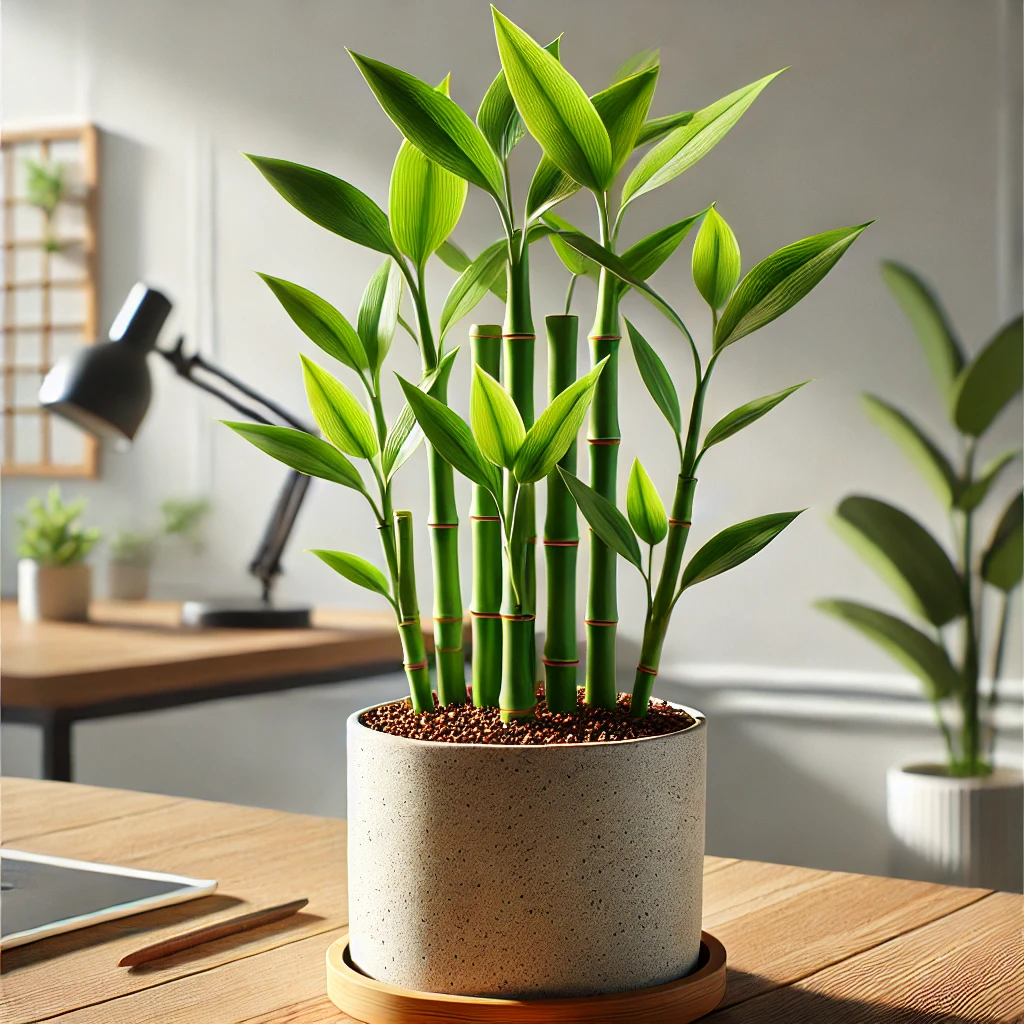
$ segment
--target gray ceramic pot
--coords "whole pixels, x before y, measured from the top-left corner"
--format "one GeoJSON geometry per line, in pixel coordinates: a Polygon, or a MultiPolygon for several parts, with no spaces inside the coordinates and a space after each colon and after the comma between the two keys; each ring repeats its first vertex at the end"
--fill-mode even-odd
{"type": "Polygon", "coordinates": [[[610,743],[539,746],[460,745],[402,738],[368,729],[355,713],[348,720],[349,920],[352,959],[361,970],[380,981],[415,990],[513,998],[563,997],[602,994],[664,983],[687,974],[696,964],[700,940],[705,798],[706,721],[700,713],[686,708],[697,724],[670,735],[610,743]]]}

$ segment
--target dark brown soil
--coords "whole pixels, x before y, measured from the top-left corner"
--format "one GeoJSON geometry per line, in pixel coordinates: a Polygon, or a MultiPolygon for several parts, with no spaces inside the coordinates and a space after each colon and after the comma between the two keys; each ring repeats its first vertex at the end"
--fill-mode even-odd
{"type": "Polygon", "coordinates": [[[457,706],[437,707],[434,713],[415,714],[408,699],[374,707],[362,716],[363,724],[378,731],[411,738],[452,743],[481,743],[515,745],[534,745],[609,742],[659,735],[680,731],[694,724],[692,717],[660,700],[651,699],[646,717],[637,719],[629,716],[630,696],[620,692],[617,706],[613,711],[585,706],[582,688],[578,693],[578,710],[575,714],[550,713],[543,699],[543,691],[539,691],[535,718],[526,722],[502,723],[499,710],[495,708],[478,708],[469,703],[457,706]]]}

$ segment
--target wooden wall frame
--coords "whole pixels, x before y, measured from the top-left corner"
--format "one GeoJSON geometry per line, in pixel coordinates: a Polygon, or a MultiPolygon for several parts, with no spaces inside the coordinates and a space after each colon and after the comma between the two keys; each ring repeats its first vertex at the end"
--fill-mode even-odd
{"type": "Polygon", "coordinates": [[[53,419],[37,402],[38,383],[60,355],[76,345],[94,342],[98,325],[98,132],[94,125],[81,126],[0,131],[0,176],[2,180],[3,312],[0,330],[2,357],[3,436],[1,469],[4,476],[64,477],[96,477],[98,473],[98,443],[94,437],[53,419]],[[22,185],[25,159],[64,164],[69,175],[69,192],[54,217],[54,240],[61,248],[53,253],[46,244],[43,215],[26,201],[22,185]],[[72,315],[61,314],[60,307],[72,309],[72,315]]]}

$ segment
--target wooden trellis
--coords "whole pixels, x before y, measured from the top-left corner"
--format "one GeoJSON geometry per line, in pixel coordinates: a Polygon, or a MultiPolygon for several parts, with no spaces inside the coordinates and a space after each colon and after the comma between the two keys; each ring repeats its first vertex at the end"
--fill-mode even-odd
{"type": "Polygon", "coordinates": [[[3,384],[2,471],[4,475],[63,477],[96,477],[98,466],[96,440],[46,412],[38,406],[37,394],[41,380],[59,357],[80,345],[94,342],[97,330],[98,252],[97,226],[98,140],[95,126],[1,131],[3,280],[2,347],[3,384]],[[26,196],[27,161],[63,167],[67,190],[52,219],[48,237],[45,213],[30,204],[26,196]]]}

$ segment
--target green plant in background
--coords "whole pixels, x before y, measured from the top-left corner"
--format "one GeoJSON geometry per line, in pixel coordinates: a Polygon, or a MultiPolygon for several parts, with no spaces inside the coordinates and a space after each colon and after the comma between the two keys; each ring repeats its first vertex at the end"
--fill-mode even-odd
{"type": "Polygon", "coordinates": [[[109,543],[110,559],[113,564],[136,566],[148,566],[152,564],[156,553],[156,537],[151,533],[122,530],[112,536],[109,543]]]}
{"type": "Polygon", "coordinates": [[[83,529],[80,525],[80,517],[88,503],[84,498],[64,505],[59,486],[53,485],[44,501],[37,497],[29,498],[23,513],[16,518],[20,531],[18,551],[20,557],[34,560],[45,565],[66,566],[78,563],[86,557],[101,537],[101,531],[96,528],[83,529]]]}
{"type": "Polygon", "coordinates": [[[65,167],[61,164],[46,164],[32,160],[25,160],[25,166],[27,174],[26,189],[28,203],[42,211],[44,218],[44,247],[47,252],[56,252],[60,250],[60,245],[54,237],[53,224],[56,211],[66,195],[65,167]]]}
{"type": "Polygon", "coordinates": [[[959,457],[953,460],[914,420],[882,398],[868,394],[863,397],[869,418],[891,437],[927,481],[950,519],[953,553],[916,519],[882,500],[862,495],[849,496],[838,506],[836,522],[843,538],[878,572],[924,629],[877,609],[847,600],[822,600],[817,606],[858,629],[919,677],[932,704],[945,741],[950,775],[974,776],[990,772],[994,734],[991,719],[996,703],[1010,618],[1011,596],[1020,584],[1024,567],[1024,493],[1018,493],[1003,511],[983,548],[977,547],[977,518],[998,479],[1021,457],[1021,449],[1006,450],[979,465],[979,447],[986,432],[1006,405],[1021,392],[1024,338],[1020,316],[1003,326],[979,353],[969,360],[937,298],[913,271],[895,262],[884,262],[881,274],[917,335],[950,422],[959,436],[959,457]],[[997,625],[989,637],[983,619],[987,592],[998,598],[997,625]],[[984,702],[980,684],[986,646],[991,646],[990,690],[984,702]],[[959,708],[952,722],[948,705],[959,708]]]}
{"type": "Polygon", "coordinates": [[[160,506],[163,535],[170,538],[176,538],[186,542],[196,549],[201,549],[203,543],[202,526],[211,509],[210,500],[204,497],[197,498],[170,498],[163,501],[160,506]]]}

